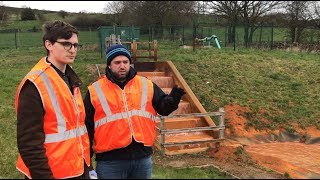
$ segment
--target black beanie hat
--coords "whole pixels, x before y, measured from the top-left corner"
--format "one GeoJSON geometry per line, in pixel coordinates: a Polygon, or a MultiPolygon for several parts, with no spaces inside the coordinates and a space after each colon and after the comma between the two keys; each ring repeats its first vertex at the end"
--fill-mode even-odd
{"type": "Polygon", "coordinates": [[[112,60],[117,56],[122,55],[126,56],[129,60],[131,64],[131,56],[130,52],[122,45],[120,44],[115,44],[111,46],[107,49],[106,54],[107,65],[110,65],[112,60]]]}

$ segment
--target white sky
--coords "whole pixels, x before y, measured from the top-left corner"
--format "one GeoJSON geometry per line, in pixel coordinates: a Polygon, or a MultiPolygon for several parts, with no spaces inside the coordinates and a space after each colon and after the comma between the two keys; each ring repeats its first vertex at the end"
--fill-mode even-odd
{"type": "Polygon", "coordinates": [[[0,1],[0,5],[1,4],[5,6],[22,8],[24,6],[30,7],[32,9],[47,10],[58,11],[63,10],[67,12],[77,12],[84,11],[88,13],[92,12],[99,13],[103,13],[103,9],[107,6],[108,2],[106,1],[0,1]]]}

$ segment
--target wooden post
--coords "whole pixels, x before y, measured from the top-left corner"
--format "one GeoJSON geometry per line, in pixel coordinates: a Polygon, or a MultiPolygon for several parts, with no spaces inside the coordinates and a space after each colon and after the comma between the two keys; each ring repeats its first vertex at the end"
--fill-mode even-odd
{"type": "Polygon", "coordinates": [[[165,143],[165,133],[163,132],[164,128],[164,118],[160,116],[160,151],[163,156],[165,153],[165,148],[163,144],[165,143]]]}
{"type": "Polygon", "coordinates": [[[134,63],[137,59],[136,60],[137,52],[137,44],[136,40],[133,40],[132,45],[131,43],[132,51],[132,63],[134,63]]]}
{"type": "Polygon", "coordinates": [[[259,44],[258,48],[260,49],[261,48],[262,38],[262,24],[260,24],[260,29],[259,40],[259,44]]]}
{"type": "Polygon", "coordinates": [[[154,59],[154,61],[157,61],[157,40],[154,40],[153,43],[154,59]]]}
{"type": "MultiPolygon", "coordinates": [[[[225,126],[224,123],[224,108],[219,108],[219,112],[220,112],[223,114],[219,116],[219,127],[224,127],[225,126]]],[[[219,139],[224,139],[224,130],[226,129],[222,128],[224,129],[220,129],[219,132],[219,139]]]]}
{"type": "Polygon", "coordinates": [[[15,44],[16,50],[18,48],[17,41],[17,29],[14,30],[15,36],[15,44]]]}
{"type": "Polygon", "coordinates": [[[272,51],[273,47],[273,29],[274,31],[273,22],[271,25],[271,35],[270,48],[272,51]]]}

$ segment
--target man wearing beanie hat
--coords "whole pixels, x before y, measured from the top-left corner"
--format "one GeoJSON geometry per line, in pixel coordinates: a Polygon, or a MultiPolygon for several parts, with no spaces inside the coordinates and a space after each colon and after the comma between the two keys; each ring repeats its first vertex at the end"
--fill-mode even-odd
{"type": "Polygon", "coordinates": [[[137,75],[137,72],[130,66],[131,58],[130,52],[122,45],[116,44],[107,49],[106,56],[107,61],[106,74],[89,86],[84,102],[86,111],[86,117],[85,121],[89,136],[91,149],[90,153],[91,157],[95,154],[96,165],[96,169],[99,179],[137,179],[150,179],[152,171],[152,161],[151,156],[153,152],[152,147],[156,136],[155,119],[157,114],[166,116],[177,109],[181,98],[185,93],[183,89],[176,87],[173,88],[170,94],[166,94],[155,84],[150,80],[142,76],[137,75]]]}
{"type": "Polygon", "coordinates": [[[106,54],[107,64],[109,66],[111,62],[116,56],[123,55],[127,57],[129,60],[131,64],[131,57],[130,53],[124,46],[119,44],[114,44],[116,45],[112,45],[109,49],[108,47],[106,54]]]}

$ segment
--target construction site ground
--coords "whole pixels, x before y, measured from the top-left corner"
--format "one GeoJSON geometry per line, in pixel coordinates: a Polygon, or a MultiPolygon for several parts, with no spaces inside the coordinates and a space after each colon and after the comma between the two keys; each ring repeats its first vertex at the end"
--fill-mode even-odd
{"type": "Polygon", "coordinates": [[[220,145],[220,147],[209,148],[207,151],[195,154],[169,155],[161,155],[157,149],[153,157],[154,164],[165,166],[169,166],[177,168],[214,166],[222,172],[226,173],[236,178],[247,179],[285,179],[289,178],[298,179],[320,179],[320,130],[313,127],[303,129],[296,127],[296,133],[290,134],[285,132],[280,129],[275,131],[259,131],[252,129],[245,129],[246,120],[245,113],[251,110],[247,108],[236,105],[225,106],[225,118],[228,124],[226,131],[226,139],[220,145]]]}

